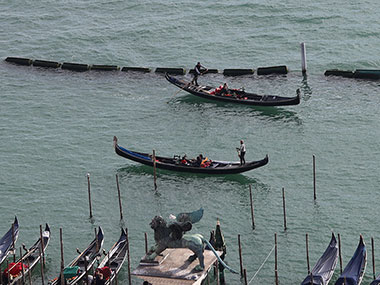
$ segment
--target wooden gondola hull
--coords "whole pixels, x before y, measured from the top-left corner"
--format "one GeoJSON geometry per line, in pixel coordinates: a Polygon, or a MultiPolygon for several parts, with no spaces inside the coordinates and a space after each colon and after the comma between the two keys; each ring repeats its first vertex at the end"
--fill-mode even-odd
{"type": "Polygon", "coordinates": [[[12,246],[16,243],[18,236],[19,230],[19,226],[18,221],[16,216],[14,222],[8,231],[0,240],[0,265],[2,264],[7,257],[12,246]]]}
{"type": "MultiPolygon", "coordinates": [[[[164,157],[160,157],[156,156],[156,167],[162,169],[173,171],[193,173],[206,174],[235,174],[240,173],[254,169],[263,166],[267,164],[269,160],[268,156],[261,160],[257,161],[248,162],[242,165],[237,162],[232,162],[228,163],[224,162],[220,162],[219,165],[223,165],[223,167],[197,167],[173,163],[173,159],[164,157]]],[[[153,167],[153,161],[150,154],[131,151],[122,147],[117,144],[117,138],[114,138],[115,144],[115,152],[119,155],[123,157],[131,160],[137,162],[153,167]]],[[[215,165],[217,165],[219,161],[214,161],[215,165]]]]}
{"type": "Polygon", "coordinates": [[[123,228],[119,239],[116,243],[115,243],[107,254],[101,262],[97,268],[101,270],[102,268],[107,267],[108,267],[111,273],[111,274],[107,280],[106,279],[105,285],[112,284],[112,282],[116,279],[119,272],[126,258],[128,246],[127,245],[127,236],[126,232],[123,228]]]}
{"type": "Polygon", "coordinates": [[[239,104],[245,105],[262,106],[279,106],[296,105],[300,103],[300,95],[298,94],[294,97],[284,97],[272,95],[259,95],[251,93],[247,93],[243,91],[235,91],[242,95],[238,98],[233,96],[223,96],[210,94],[208,91],[211,87],[206,87],[198,86],[194,85],[189,82],[182,80],[180,80],[167,74],[166,75],[166,79],[171,83],[176,86],[193,95],[207,99],[216,101],[220,101],[239,104]]]}

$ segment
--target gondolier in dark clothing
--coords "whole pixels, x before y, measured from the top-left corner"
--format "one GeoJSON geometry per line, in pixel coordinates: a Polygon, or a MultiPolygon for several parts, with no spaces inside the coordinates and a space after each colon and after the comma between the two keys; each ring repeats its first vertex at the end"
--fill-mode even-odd
{"type": "Polygon", "coordinates": [[[241,140],[240,143],[240,148],[238,148],[238,154],[240,158],[240,163],[241,165],[245,164],[245,158],[246,148],[243,140],[241,140]]]}
{"type": "Polygon", "coordinates": [[[207,67],[206,69],[203,65],[202,66],[200,62],[198,62],[195,67],[194,70],[194,76],[191,82],[191,83],[196,85],[197,87],[198,85],[198,81],[197,83],[198,76],[202,74],[206,71],[207,71],[207,67]]]}

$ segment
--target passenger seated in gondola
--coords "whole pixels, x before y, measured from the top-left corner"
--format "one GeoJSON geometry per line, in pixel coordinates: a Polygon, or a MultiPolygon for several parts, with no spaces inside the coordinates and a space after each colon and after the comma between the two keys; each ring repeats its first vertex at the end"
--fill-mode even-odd
{"type": "Polygon", "coordinates": [[[185,154],[181,159],[181,164],[188,165],[187,155],[185,154]]]}
{"type": "Polygon", "coordinates": [[[200,167],[205,168],[210,166],[212,162],[211,160],[210,160],[206,157],[207,158],[203,159],[200,165],[200,167]]]}
{"type": "Polygon", "coordinates": [[[203,160],[203,155],[201,154],[196,158],[195,165],[195,166],[200,167],[203,160]]]}
{"type": "Polygon", "coordinates": [[[215,95],[223,96],[224,95],[228,94],[228,88],[227,83],[223,83],[225,84],[218,86],[220,87],[215,88],[215,90],[211,91],[210,94],[215,95]]]}

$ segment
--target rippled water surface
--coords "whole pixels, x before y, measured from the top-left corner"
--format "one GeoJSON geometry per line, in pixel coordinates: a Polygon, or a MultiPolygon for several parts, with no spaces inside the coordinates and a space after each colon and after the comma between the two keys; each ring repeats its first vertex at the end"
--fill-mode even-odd
{"type": "MultiPolygon", "coordinates": [[[[84,249],[93,237],[95,227],[101,226],[105,233],[104,247],[107,251],[118,238],[120,225],[128,227],[131,250],[131,268],[136,268],[144,250],[144,232],[148,232],[149,244],[153,244],[153,231],[148,227],[152,217],[196,210],[202,206],[205,210],[204,217],[192,230],[207,237],[219,218],[227,245],[227,263],[239,270],[238,233],[241,237],[244,266],[251,284],[274,284],[274,253],[258,271],[274,244],[274,233],[278,235],[279,284],[299,284],[307,274],[305,234],[309,234],[310,262],[314,264],[327,246],[332,232],[341,236],[343,263],[347,265],[363,233],[370,254],[370,238],[379,243],[378,219],[380,143],[379,82],[323,76],[326,69],[379,69],[379,6],[373,1],[295,1],[180,1],[0,1],[0,86],[0,169],[1,213],[0,236],[7,231],[16,214],[20,224],[19,247],[23,243],[29,248],[39,236],[39,224],[49,223],[52,231],[52,239],[47,251],[47,279],[58,276],[60,265],[59,227],[63,229],[65,264],[76,256],[76,248],[84,249]],[[301,105],[272,108],[239,106],[207,101],[179,91],[158,73],[90,72],[81,73],[13,65],[3,61],[9,56],[68,62],[128,66],[192,68],[198,60],[210,68],[254,68],[266,66],[286,65],[290,72],[284,76],[260,76],[224,77],[221,73],[202,76],[199,81],[210,86],[227,82],[230,86],[264,94],[294,96],[297,87],[302,91],[301,105]],[[153,170],[118,156],[113,152],[112,139],[116,134],[122,146],[139,151],[151,152],[154,148],[158,155],[186,154],[191,157],[203,153],[212,159],[237,160],[236,148],[241,138],[246,141],[248,160],[258,160],[269,154],[269,165],[243,174],[213,177],[158,171],[158,192],[153,189],[153,170]],[[300,42],[306,42],[308,62],[307,78],[301,75],[300,42]],[[93,219],[89,219],[86,173],[90,173],[93,219]],[[248,185],[252,185],[256,228],[252,231],[248,185]],[[115,174],[119,176],[124,219],[120,221],[115,174]],[[317,201],[313,199],[312,155],[316,157],[317,201]],[[283,225],[282,187],[286,197],[287,231],[283,225]]],[[[372,279],[372,265],[369,261],[363,283],[368,285],[372,279]]],[[[227,284],[240,284],[240,277],[226,272],[227,284]]],[[[119,281],[124,284],[128,281],[127,263],[120,273],[119,281]]],[[[36,283],[40,282],[39,269],[32,275],[36,283]]],[[[380,257],[380,250],[375,248],[376,263],[380,257]]],[[[140,280],[133,278],[133,284],[141,284],[140,280]]],[[[338,267],[332,281],[338,278],[338,267]]]]}

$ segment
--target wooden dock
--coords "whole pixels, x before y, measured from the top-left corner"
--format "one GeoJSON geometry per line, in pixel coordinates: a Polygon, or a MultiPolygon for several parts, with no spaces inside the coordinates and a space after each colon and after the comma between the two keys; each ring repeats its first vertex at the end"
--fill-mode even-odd
{"type": "MultiPolygon", "coordinates": [[[[167,249],[162,253],[163,257],[157,257],[156,263],[148,264],[141,261],[139,266],[132,272],[132,274],[154,285],[158,284],[159,285],[163,284],[174,285],[180,284],[184,285],[189,284],[198,285],[208,278],[209,273],[217,259],[211,250],[205,250],[204,253],[205,261],[204,259],[205,269],[200,272],[195,272],[194,269],[199,263],[198,259],[192,262],[190,262],[186,259],[193,254],[189,249],[183,248],[178,248],[174,249],[167,249]]],[[[218,251],[219,257],[223,252],[218,251]]]]}

